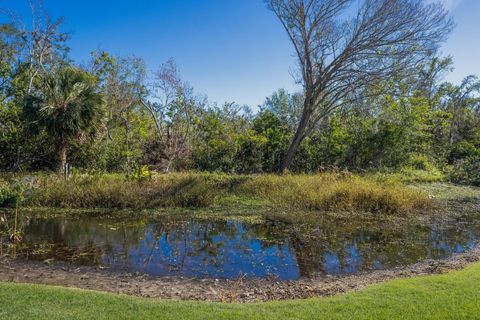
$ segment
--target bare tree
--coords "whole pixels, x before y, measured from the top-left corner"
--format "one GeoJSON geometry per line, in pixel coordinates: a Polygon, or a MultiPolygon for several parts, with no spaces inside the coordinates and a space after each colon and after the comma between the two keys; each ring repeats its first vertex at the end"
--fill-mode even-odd
{"type": "Polygon", "coordinates": [[[438,57],[432,57],[430,61],[429,61],[419,69],[419,72],[416,78],[417,83],[411,86],[415,89],[423,93],[431,102],[435,97],[439,90],[441,80],[443,80],[446,73],[453,71],[453,61],[451,57],[442,58],[438,57]]]}
{"type": "Polygon", "coordinates": [[[445,40],[454,25],[446,10],[439,4],[427,4],[422,0],[265,0],[269,9],[273,11],[284,27],[294,47],[298,65],[298,81],[303,85],[304,99],[302,114],[296,132],[279,169],[280,174],[289,167],[300,144],[315,128],[317,124],[334,110],[349,103],[354,100],[357,92],[367,85],[378,80],[387,79],[393,74],[413,68],[437,50],[440,43],[445,40]]]}
{"type": "Polygon", "coordinates": [[[145,99],[141,99],[143,105],[151,114],[155,123],[158,139],[161,149],[162,170],[169,172],[177,166],[180,159],[186,159],[189,151],[188,142],[191,137],[194,121],[195,112],[205,103],[195,96],[193,89],[190,85],[182,80],[174,60],[170,59],[159,68],[155,75],[155,80],[151,87],[150,94],[154,101],[148,101],[145,99]]]}
{"type": "Polygon", "coordinates": [[[6,9],[0,9],[0,13],[8,18],[10,22],[18,31],[22,40],[22,61],[28,65],[28,82],[27,93],[30,94],[34,88],[34,82],[41,72],[46,72],[48,64],[67,51],[65,44],[70,34],[60,31],[64,18],[52,19],[47,12],[44,11],[41,0],[30,0],[31,16],[31,21],[28,23],[24,21],[13,11],[6,9]]]}

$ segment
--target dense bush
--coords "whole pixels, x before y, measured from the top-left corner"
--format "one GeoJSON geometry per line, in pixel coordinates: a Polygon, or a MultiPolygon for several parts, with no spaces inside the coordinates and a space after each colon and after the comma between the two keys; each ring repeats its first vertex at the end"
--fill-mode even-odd
{"type": "Polygon", "coordinates": [[[471,185],[480,186],[480,155],[475,157],[469,157],[465,159],[459,160],[455,163],[451,171],[450,175],[450,179],[454,182],[462,184],[467,184],[471,185]]]}
{"type": "Polygon", "coordinates": [[[23,200],[24,196],[24,189],[21,183],[15,183],[13,184],[3,180],[0,180],[0,208],[7,207],[14,207],[23,200]]]}
{"type": "Polygon", "coordinates": [[[450,148],[448,156],[448,160],[450,164],[453,164],[459,160],[467,159],[468,158],[472,158],[480,156],[480,147],[476,147],[473,143],[465,141],[461,141],[461,142],[453,144],[450,148]]]}

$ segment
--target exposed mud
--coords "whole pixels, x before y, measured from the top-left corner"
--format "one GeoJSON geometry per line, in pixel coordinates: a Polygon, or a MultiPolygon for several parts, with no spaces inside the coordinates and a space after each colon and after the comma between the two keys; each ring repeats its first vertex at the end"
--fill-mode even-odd
{"type": "Polygon", "coordinates": [[[403,278],[422,275],[438,274],[453,270],[459,270],[474,262],[480,261],[480,247],[476,246],[473,250],[466,253],[456,254],[448,259],[440,260],[426,260],[410,266],[388,270],[359,273],[354,275],[323,277],[290,281],[279,281],[275,279],[238,279],[234,280],[216,279],[191,279],[179,277],[153,277],[131,274],[115,273],[95,268],[85,267],[77,267],[67,264],[52,264],[19,260],[15,260],[5,257],[0,258],[0,281],[7,282],[42,284],[69,287],[124,294],[142,297],[166,299],[248,303],[264,301],[311,298],[309,297],[327,296],[361,289],[369,285],[397,278],[403,278]]]}

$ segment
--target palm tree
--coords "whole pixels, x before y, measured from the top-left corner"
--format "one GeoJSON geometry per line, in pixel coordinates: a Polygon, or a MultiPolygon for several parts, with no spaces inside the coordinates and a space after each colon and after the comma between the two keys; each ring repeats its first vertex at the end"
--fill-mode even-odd
{"type": "Polygon", "coordinates": [[[67,66],[45,76],[40,83],[39,90],[27,97],[24,107],[25,116],[30,122],[32,129],[37,132],[43,128],[55,142],[57,158],[57,168],[59,172],[63,172],[67,159],[67,151],[69,143],[73,139],[78,139],[81,135],[93,134],[98,127],[103,113],[103,100],[97,89],[97,82],[95,77],[88,73],[77,68],[67,66]]]}

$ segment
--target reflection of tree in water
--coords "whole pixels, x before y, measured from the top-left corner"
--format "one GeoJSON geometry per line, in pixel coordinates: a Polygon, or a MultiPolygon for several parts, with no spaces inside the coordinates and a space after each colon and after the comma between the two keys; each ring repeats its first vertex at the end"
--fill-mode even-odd
{"type": "Polygon", "coordinates": [[[414,223],[410,223],[394,226],[387,223],[374,223],[363,221],[343,220],[323,217],[318,223],[302,223],[273,220],[267,220],[268,238],[279,239],[286,237],[290,248],[296,259],[301,277],[307,277],[317,274],[331,274],[348,273],[383,268],[390,268],[400,265],[411,264],[423,259],[430,258],[436,259],[445,257],[455,252],[460,252],[472,247],[480,232],[480,226],[471,221],[464,224],[468,229],[459,229],[457,225],[453,225],[448,223],[427,225],[422,226],[414,223]]]}
{"type": "Polygon", "coordinates": [[[93,243],[88,243],[81,246],[75,247],[67,246],[59,244],[45,244],[43,251],[41,246],[36,248],[35,250],[27,250],[22,254],[30,257],[35,260],[55,260],[68,262],[86,266],[98,266],[102,265],[102,250],[93,243]]]}
{"type": "Polygon", "coordinates": [[[256,274],[287,274],[281,262],[284,258],[295,263],[299,276],[345,273],[409,264],[425,258],[439,258],[468,247],[480,234],[479,225],[471,221],[465,221],[462,225],[469,228],[459,228],[459,223],[446,223],[418,225],[412,222],[401,225],[358,220],[319,217],[307,223],[296,221],[283,221],[277,217],[260,224],[249,224],[231,221],[198,221],[172,217],[166,217],[153,223],[140,221],[118,223],[93,219],[78,220],[58,219],[33,219],[27,226],[23,255],[38,259],[52,259],[75,262],[84,265],[102,265],[120,270],[139,271],[154,274],[170,274],[213,275],[222,274],[224,267],[241,268],[236,263],[256,274]],[[242,261],[228,261],[233,257],[242,261]],[[271,259],[272,253],[280,259],[271,259]]]}
{"type": "MultiPolygon", "coordinates": [[[[100,254],[107,265],[114,265],[120,268],[126,269],[139,262],[133,261],[132,255],[140,256],[143,265],[147,265],[156,257],[162,257],[172,270],[181,270],[185,261],[188,257],[203,256],[208,259],[203,264],[221,264],[221,250],[225,242],[235,237],[238,233],[238,225],[234,223],[217,222],[199,223],[171,218],[165,218],[158,222],[150,224],[136,223],[117,224],[106,222],[73,220],[69,221],[65,219],[37,221],[28,229],[30,243],[37,243],[45,240],[60,247],[67,246],[76,248],[86,243],[91,243],[101,248],[100,254]],[[161,250],[167,245],[171,250],[167,257],[161,250]]],[[[58,255],[58,259],[67,260],[66,255],[58,255]]]]}
{"type": "MultiPolygon", "coordinates": [[[[93,219],[79,220],[73,219],[59,218],[57,219],[32,219],[27,227],[25,231],[24,248],[24,256],[37,259],[52,259],[69,262],[72,261],[84,265],[88,265],[95,266],[104,264],[104,259],[117,260],[117,256],[118,252],[128,252],[129,246],[133,245],[141,239],[141,234],[144,227],[140,224],[135,224],[130,227],[124,227],[123,224],[113,224],[108,221],[100,221],[93,219]],[[119,246],[123,249],[118,250],[119,246]]],[[[126,262],[129,259],[121,259],[126,262]]]]}
{"type": "Polygon", "coordinates": [[[163,222],[155,223],[150,230],[152,237],[146,237],[153,240],[146,243],[150,250],[149,254],[146,260],[149,264],[152,260],[154,255],[160,256],[168,250],[169,254],[164,259],[168,263],[171,270],[182,270],[185,266],[186,260],[193,257],[203,257],[203,265],[211,265],[219,267],[223,264],[225,257],[222,249],[225,247],[225,242],[230,241],[236,237],[239,233],[239,226],[237,223],[219,222],[202,222],[202,223],[190,221],[171,221],[167,224],[163,222]]]}

